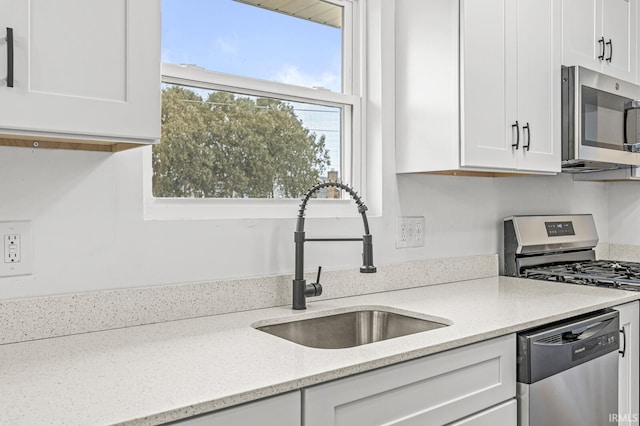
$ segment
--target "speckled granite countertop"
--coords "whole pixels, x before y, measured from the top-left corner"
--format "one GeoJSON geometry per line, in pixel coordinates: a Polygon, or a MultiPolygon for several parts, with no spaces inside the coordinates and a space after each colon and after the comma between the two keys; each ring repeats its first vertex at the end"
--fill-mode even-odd
{"type": "Polygon", "coordinates": [[[310,300],[306,313],[294,312],[287,307],[271,308],[47,339],[0,346],[0,424],[21,425],[56,424],[157,424],[242,403],[514,332],[571,316],[640,299],[640,293],[501,277],[497,277],[323,301],[310,300]],[[250,325],[257,322],[318,316],[327,311],[344,310],[354,306],[384,306],[450,321],[452,326],[349,349],[329,350],[307,348],[255,330],[250,325]]]}

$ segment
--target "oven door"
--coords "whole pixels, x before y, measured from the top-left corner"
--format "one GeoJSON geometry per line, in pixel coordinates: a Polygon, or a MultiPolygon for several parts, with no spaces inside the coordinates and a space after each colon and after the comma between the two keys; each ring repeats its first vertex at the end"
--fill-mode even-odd
{"type": "Polygon", "coordinates": [[[640,165],[640,156],[633,150],[640,150],[639,126],[640,114],[640,86],[579,67],[563,68],[563,161],[580,161],[626,165],[640,165]]]}

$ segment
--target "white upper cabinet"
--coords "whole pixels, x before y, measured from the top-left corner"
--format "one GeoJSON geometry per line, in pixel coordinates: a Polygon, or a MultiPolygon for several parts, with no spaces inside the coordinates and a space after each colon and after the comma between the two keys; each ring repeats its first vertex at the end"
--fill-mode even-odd
{"type": "Polygon", "coordinates": [[[0,0],[0,33],[10,28],[13,34],[13,43],[5,42],[0,45],[0,106],[0,137],[15,140],[24,139],[50,141],[80,141],[107,144],[121,142],[139,144],[156,142],[160,135],[160,3],[156,0],[0,0]],[[13,59],[13,88],[4,76],[10,71],[10,59],[13,59]],[[13,55],[6,52],[13,47],[13,55]]]}
{"type": "Polygon", "coordinates": [[[507,20],[507,14],[512,11],[507,8],[514,3],[501,0],[463,1],[461,3],[461,100],[462,104],[461,131],[461,162],[461,166],[508,169],[517,168],[515,151],[511,146],[511,133],[506,121],[517,121],[517,87],[515,67],[514,46],[516,35],[515,20],[507,20]]]}
{"type": "Polygon", "coordinates": [[[455,2],[444,0],[398,0],[396,4],[396,163],[398,172],[449,172],[453,174],[468,172],[537,173],[556,173],[560,171],[560,44],[559,35],[561,31],[560,4],[553,0],[462,0],[455,2]]]}
{"type": "Polygon", "coordinates": [[[636,39],[637,11],[637,0],[562,0],[563,29],[562,34],[562,64],[568,66],[578,65],[632,82],[636,80],[636,55],[637,43],[636,39]]]}
{"type": "Polygon", "coordinates": [[[561,11],[558,2],[554,0],[518,0],[517,5],[517,113],[518,125],[522,127],[521,146],[517,151],[519,170],[560,172],[561,96],[560,43],[556,41],[561,31],[561,20],[553,17],[561,11]]]}

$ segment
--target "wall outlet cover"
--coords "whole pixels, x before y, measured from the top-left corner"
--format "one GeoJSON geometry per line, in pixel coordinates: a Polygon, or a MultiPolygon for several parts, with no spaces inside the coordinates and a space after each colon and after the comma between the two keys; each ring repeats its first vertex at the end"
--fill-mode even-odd
{"type": "Polygon", "coordinates": [[[9,277],[14,276],[29,275],[33,273],[32,265],[33,261],[32,250],[32,242],[31,221],[14,221],[12,222],[0,222],[0,236],[3,240],[3,244],[0,244],[0,248],[3,252],[0,258],[0,277],[9,277]]]}
{"type": "Polygon", "coordinates": [[[396,248],[423,247],[425,243],[424,242],[425,220],[424,216],[414,216],[412,217],[399,217],[397,223],[396,248]]]}

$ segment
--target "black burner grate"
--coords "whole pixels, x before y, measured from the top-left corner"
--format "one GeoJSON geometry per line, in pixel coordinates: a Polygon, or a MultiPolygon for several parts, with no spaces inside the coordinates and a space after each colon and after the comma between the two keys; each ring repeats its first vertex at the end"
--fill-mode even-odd
{"type": "Polygon", "coordinates": [[[528,278],[577,284],[616,288],[635,291],[640,291],[640,263],[628,262],[604,261],[585,261],[583,262],[575,262],[555,264],[541,265],[524,269],[521,272],[521,276],[528,278]]]}

